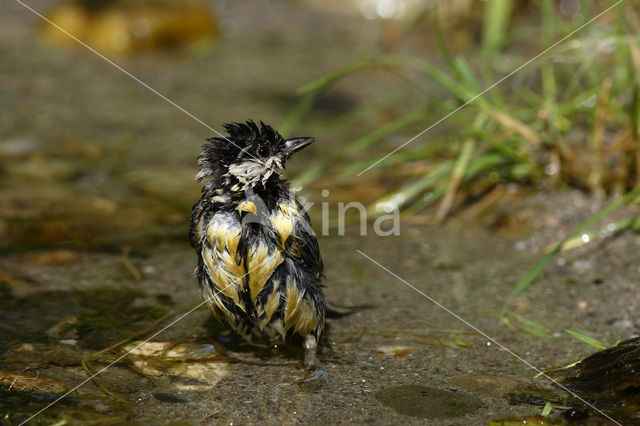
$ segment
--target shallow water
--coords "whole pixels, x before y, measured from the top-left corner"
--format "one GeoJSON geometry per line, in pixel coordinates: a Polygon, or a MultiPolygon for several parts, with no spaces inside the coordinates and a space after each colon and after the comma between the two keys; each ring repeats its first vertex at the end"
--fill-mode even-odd
{"type": "MultiPolygon", "coordinates": [[[[401,237],[322,238],[321,245],[327,267],[327,301],[353,308],[350,314],[328,320],[327,342],[320,356],[329,373],[329,383],[312,393],[305,392],[294,383],[302,377],[301,352],[249,347],[215,325],[204,308],[195,311],[152,339],[159,347],[146,346],[100,375],[103,386],[126,402],[116,404],[91,382],[79,388],[78,398],[50,408],[43,419],[69,418],[78,407],[99,406],[98,412],[118,414],[137,421],[172,419],[219,422],[249,422],[264,418],[272,422],[328,422],[339,421],[394,423],[439,418],[438,425],[479,423],[498,416],[535,414],[539,409],[529,405],[511,405],[505,395],[521,383],[547,387],[546,379],[533,379],[536,372],[356,252],[361,250],[437,301],[539,368],[558,367],[594,351],[588,345],[562,334],[562,328],[580,330],[608,344],[634,332],[619,325],[626,309],[638,302],[630,291],[636,271],[628,250],[639,242],[631,233],[567,255],[565,267],[553,266],[517,303],[516,312],[545,326],[554,337],[542,338],[505,327],[497,315],[500,305],[518,277],[538,258],[529,250],[517,251],[512,247],[522,240],[497,236],[485,228],[455,220],[445,227],[404,227],[401,237]],[[429,401],[438,401],[450,392],[461,396],[460,410],[436,410],[424,401],[417,405],[407,390],[426,387],[429,401]],[[179,344],[192,346],[172,356],[165,351],[179,344]],[[603,259],[623,259],[610,266],[602,265],[603,259]],[[585,262],[594,265],[585,272],[580,266],[585,262]],[[395,354],[388,346],[404,348],[395,354]],[[138,359],[146,353],[156,359],[138,359]]],[[[152,322],[170,310],[173,319],[201,300],[191,274],[196,259],[187,244],[167,243],[130,258],[142,279],[136,282],[118,254],[78,252],[73,262],[45,265],[30,262],[31,253],[4,255],[2,269],[23,279],[8,282],[3,300],[4,371],[25,376],[17,384],[37,394],[18,394],[13,398],[29,398],[29,404],[3,408],[15,419],[23,418],[64,389],[70,389],[87,377],[80,365],[81,357],[147,328],[146,338],[162,326],[152,322]],[[27,387],[33,378],[53,380],[57,387],[45,397],[37,386],[27,387]]],[[[134,337],[130,343],[89,361],[93,372],[143,338],[134,337]]],[[[531,234],[541,242],[552,242],[554,232],[544,228],[531,234]]],[[[571,222],[584,214],[573,210],[561,215],[571,222]]],[[[553,195],[558,203],[579,195],[553,195]]]]}
{"type": "MultiPolygon", "coordinates": [[[[319,239],[326,266],[326,299],[344,312],[331,318],[320,358],[329,373],[329,383],[309,392],[295,384],[303,375],[300,348],[250,347],[212,321],[206,308],[195,309],[162,332],[154,334],[202,302],[192,275],[196,257],[186,240],[187,212],[199,193],[193,178],[200,143],[212,133],[83,50],[65,50],[44,45],[29,14],[17,7],[1,19],[2,113],[0,211],[0,413],[5,423],[20,423],[71,389],[75,390],[36,418],[34,423],[79,423],[96,418],[108,423],[265,423],[481,424],[497,417],[536,415],[543,409],[531,404],[513,405],[508,393],[520,385],[549,386],[532,368],[486,337],[491,337],[539,369],[561,367],[596,350],[563,332],[565,328],[582,332],[608,345],[637,333],[637,260],[640,237],[628,231],[560,254],[529,290],[515,300],[512,312],[530,323],[514,321],[511,329],[498,318],[501,305],[519,278],[538,260],[544,247],[559,240],[603,203],[576,192],[529,194],[520,191],[507,195],[481,214],[471,217],[460,214],[442,226],[402,223],[400,236],[359,235],[359,227],[349,226],[344,237],[334,229],[319,239]],[[74,389],[92,373],[115,361],[99,378],[74,389]],[[542,326],[546,337],[536,336],[522,329],[532,322],[542,326]],[[388,269],[377,266],[358,250],[388,269]]],[[[376,24],[355,30],[347,17],[297,9],[298,18],[315,28],[313,38],[305,28],[287,29],[278,5],[240,11],[230,3],[219,8],[226,36],[210,54],[201,57],[167,54],[122,58],[121,64],[210,124],[253,117],[278,122],[292,106],[294,89],[378,48],[369,38],[376,24]],[[336,40],[354,39],[354,48],[346,51],[336,40]],[[258,19],[267,10],[278,21],[258,19]],[[253,24],[249,32],[233,18],[253,24]]],[[[346,103],[360,103],[354,88],[367,82],[354,81],[339,88],[340,99],[330,98],[301,131],[320,135],[320,145],[291,162],[293,176],[350,135],[333,135],[326,125],[346,103]]],[[[353,201],[384,189],[378,181],[376,188],[355,182],[348,188],[333,188],[329,177],[302,192],[312,200],[323,200],[315,190],[328,185],[334,201],[353,201]]],[[[630,217],[633,208],[616,213],[615,218],[630,217]]],[[[311,215],[317,225],[322,211],[314,209],[311,215]]]]}

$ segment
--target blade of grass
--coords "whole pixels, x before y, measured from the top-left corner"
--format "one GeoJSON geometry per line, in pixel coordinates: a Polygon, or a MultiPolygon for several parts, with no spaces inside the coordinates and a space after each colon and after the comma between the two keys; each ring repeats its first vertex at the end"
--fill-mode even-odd
{"type": "Polygon", "coordinates": [[[466,209],[462,214],[463,219],[471,221],[475,218],[480,214],[485,211],[490,207],[494,205],[499,199],[503,198],[507,191],[505,185],[495,185],[489,192],[484,195],[470,207],[466,209]]]}
{"type": "MultiPolygon", "coordinates": [[[[618,8],[615,12],[618,17],[615,19],[616,33],[617,38],[627,38],[627,22],[630,22],[632,15],[624,12],[626,11],[622,8],[618,8]]],[[[626,82],[631,83],[633,76],[631,67],[623,66],[616,66],[613,70],[614,74],[612,78],[619,82],[626,82]]],[[[621,64],[626,63],[630,55],[629,47],[629,43],[620,43],[616,42],[616,48],[614,53],[615,57],[615,63],[621,64]]]]}
{"type": "MultiPolygon", "coordinates": [[[[504,156],[491,153],[485,153],[477,156],[472,160],[465,172],[463,182],[468,180],[497,166],[504,163],[505,159],[504,156]]],[[[409,217],[428,206],[444,195],[447,189],[447,181],[442,182],[431,192],[431,196],[426,199],[422,198],[406,210],[405,217],[409,217]]]]}
{"type": "Polygon", "coordinates": [[[463,81],[471,88],[478,93],[482,91],[482,89],[477,79],[468,62],[462,57],[458,57],[455,61],[455,66],[463,81]]]}
{"type": "Polygon", "coordinates": [[[601,198],[604,194],[603,180],[605,155],[603,145],[605,127],[605,123],[608,113],[607,108],[608,100],[612,85],[612,80],[609,78],[605,78],[602,84],[600,92],[598,96],[597,106],[594,115],[593,134],[591,147],[592,171],[588,179],[589,184],[592,192],[601,198]]]}
{"type": "Polygon", "coordinates": [[[536,147],[540,147],[542,143],[540,136],[526,124],[516,119],[510,115],[491,106],[486,105],[482,107],[483,111],[487,112],[489,115],[506,129],[511,131],[521,136],[526,141],[530,143],[536,147]]]}
{"type": "Polygon", "coordinates": [[[327,87],[334,83],[338,80],[355,72],[361,70],[368,68],[379,68],[383,69],[387,68],[394,69],[400,67],[412,68],[424,72],[428,70],[439,70],[433,65],[414,56],[402,55],[381,55],[358,61],[348,64],[332,73],[308,84],[298,89],[298,93],[301,94],[312,92],[318,89],[327,87]]]}
{"type": "MultiPolygon", "coordinates": [[[[421,210],[425,208],[439,200],[445,193],[447,187],[445,183],[440,183],[437,187],[429,192],[427,197],[424,196],[421,198],[414,204],[407,208],[405,210],[401,215],[401,219],[410,221],[415,214],[421,210]]],[[[429,217],[428,222],[432,224],[433,219],[429,217]]],[[[416,221],[411,222],[416,224],[416,221]]]]}
{"type": "Polygon", "coordinates": [[[435,6],[434,19],[436,38],[441,53],[445,62],[448,66],[451,71],[455,74],[458,79],[461,79],[462,77],[458,72],[458,70],[454,62],[453,56],[446,42],[441,22],[440,5],[440,0],[437,0],[435,6]]]}
{"type": "Polygon", "coordinates": [[[309,112],[315,102],[322,93],[324,89],[320,88],[305,94],[302,98],[291,110],[279,127],[279,131],[284,137],[288,137],[301,120],[303,116],[309,112]]]}
{"type": "MultiPolygon", "coordinates": [[[[409,164],[415,162],[423,162],[430,157],[439,155],[441,151],[448,148],[451,143],[449,141],[451,138],[450,134],[431,141],[428,144],[417,147],[419,149],[408,151],[399,151],[387,157],[379,164],[382,166],[389,166],[395,164],[409,164]]],[[[368,159],[354,161],[345,166],[341,171],[344,175],[350,175],[367,167],[378,160],[375,158],[366,158],[368,159]]]]}
{"type": "Polygon", "coordinates": [[[421,107],[410,111],[378,128],[377,128],[372,132],[358,139],[349,145],[343,150],[342,155],[350,156],[368,147],[374,143],[410,124],[423,119],[430,111],[428,107],[421,107]]]}
{"type": "Polygon", "coordinates": [[[584,77],[588,69],[592,68],[594,64],[593,58],[585,55],[583,62],[579,66],[573,73],[572,77],[565,87],[562,91],[560,97],[563,99],[568,99],[572,97],[577,97],[584,93],[585,90],[589,90],[591,88],[584,83],[584,77]]]}
{"type": "Polygon", "coordinates": [[[399,209],[419,194],[438,183],[438,181],[451,172],[453,165],[453,161],[446,161],[430,173],[410,184],[374,202],[368,209],[368,213],[374,217],[388,213],[385,209],[394,208],[399,209]]]}
{"type": "Polygon", "coordinates": [[[303,87],[298,90],[298,93],[303,95],[302,99],[295,105],[279,127],[280,131],[285,137],[289,135],[301,120],[303,116],[309,112],[315,102],[322,94],[326,90],[334,83],[340,79],[365,68],[384,68],[401,79],[406,82],[411,82],[408,78],[398,72],[396,68],[403,64],[397,57],[394,61],[389,60],[387,64],[385,61],[373,59],[360,61],[350,64],[327,76],[309,85],[303,87]]]}
{"type": "Polygon", "coordinates": [[[559,106],[558,112],[560,115],[567,116],[579,112],[590,112],[592,108],[584,104],[588,104],[592,97],[597,97],[598,93],[601,89],[598,87],[593,87],[595,88],[584,89],[578,94],[574,97],[569,99],[559,106]]]}
{"type": "Polygon", "coordinates": [[[506,326],[510,329],[515,331],[519,330],[538,337],[547,338],[552,338],[553,336],[543,325],[537,322],[528,319],[522,316],[512,312],[510,314],[520,325],[513,325],[513,324],[508,316],[502,315],[500,318],[506,326]]]}
{"type": "Polygon", "coordinates": [[[499,50],[503,43],[507,30],[513,8],[513,0],[493,0],[485,3],[484,8],[484,17],[482,31],[482,50],[487,54],[494,54],[499,53],[499,50]]]}
{"type": "MultiPolygon", "coordinates": [[[[447,74],[433,65],[413,57],[394,55],[387,55],[352,64],[300,89],[300,92],[304,93],[317,90],[330,84],[336,80],[357,70],[368,67],[391,67],[406,66],[419,69],[439,85],[456,97],[462,102],[466,102],[473,98],[478,93],[453,79],[447,74]]],[[[499,123],[508,129],[518,134],[528,141],[535,145],[540,145],[541,141],[537,133],[524,123],[511,116],[505,111],[492,106],[485,97],[478,97],[472,102],[479,106],[499,123]]],[[[473,79],[470,74],[468,78],[473,79]]]]}
{"type": "Polygon", "coordinates": [[[331,130],[337,130],[356,125],[361,126],[363,122],[371,121],[372,118],[385,111],[392,110],[403,106],[408,102],[407,98],[415,95],[415,88],[407,85],[395,90],[389,91],[379,98],[368,101],[358,106],[352,110],[340,115],[328,123],[324,128],[331,130]]]}
{"type": "Polygon", "coordinates": [[[540,0],[540,5],[542,17],[542,21],[541,42],[545,46],[550,44],[554,37],[556,26],[556,16],[554,0],[540,0]]]}
{"type": "MultiPolygon", "coordinates": [[[[544,102],[543,107],[546,112],[547,117],[547,121],[551,135],[555,137],[558,122],[557,113],[557,86],[555,74],[555,64],[552,62],[544,62],[541,67],[541,76],[544,102]]],[[[556,17],[554,0],[541,0],[542,19],[541,46],[547,46],[553,43],[556,27],[556,17]]]]}
{"type": "MultiPolygon", "coordinates": [[[[505,109],[506,105],[504,98],[502,94],[501,87],[497,86],[494,90],[490,90],[487,94],[490,98],[493,104],[500,109],[505,109]]],[[[496,81],[500,78],[496,76],[496,75],[490,61],[485,61],[481,69],[483,81],[496,81]]]]}
{"type": "Polygon", "coordinates": [[[624,14],[626,15],[627,21],[631,27],[634,33],[640,33],[640,18],[636,12],[637,11],[633,8],[638,5],[633,5],[633,2],[626,2],[625,5],[625,10],[624,14]]]}
{"type": "Polygon", "coordinates": [[[341,78],[362,69],[373,67],[378,67],[385,66],[382,62],[374,58],[361,60],[348,64],[332,73],[298,89],[298,93],[302,94],[314,92],[319,89],[325,88],[341,78]]]}
{"type": "MultiPolygon", "coordinates": [[[[347,126],[360,119],[364,119],[379,112],[393,107],[398,104],[402,103],[408,96],[414,92],[408,88],[393,92],[362,107],[358,108],[353,112],[341,117],[333,123],[326,126],[325,129],[332,129],[331,132],[336,133],[347,126]]],[[[322,161],[306,171],[290,180],[292,186],[305,186],[319,178],[326,172],[331,169],[333,165],[340,162],[344,157],[341,152],[322,160],[322,161]]],[[[294,120],[293,127],[298,121],[294,120]]],[[[292,127],[288,127],[286,130],[292,127]]]]}
{"type": "MultiPolygon", "coordinates": [[[[442,55],[447,65],[452,73],[459,82],[464,83],[471,90],[468,95],[463,92],[458,93],[458,98],[464,102],[466,102],[465,96],[474,96],[482,90],[476,78],[467,61],[461,56],[454,59],[450,49],[446,41],[442,27],[439,10],[440,2],[439,0],[436,3],[436,9],[434,13],[434,17],[436,34],[436,38],[442,55]]],[[[450,81],[438,74],[437,79],[441,84],[446,83],[445,87],[452,87],[450,81]]],[[[500,1],[512,1],[510,0],[497,0],[500,1]]]]}
{"type": "Polygon", "coordinates": [[[633,95],[632,107],[630,109],[630,116],[629,120],[631,129],[630,142],[632,152],[635,152],[635,186],[640,186],[640,47],[638,43],[629,36],[629,45],[631,60],[634,68],[635,80],[633,95]]]}
{"type": "Polygon", "coordinates": [[[539,323],[535,321],[526,318],[520,315],[513,314],[514,318],[521,324],[519,328],[523,331],[538,337],[547,338],[552,338],[553,336],[546,327],[539,323]]]}
{"type": "MultiPolygon", "coordinates": [[[[629,229],[635,229],[640,222],[638,221],[639,217],[637,215],[636,217],[625,219],[608,224],[597,231],[584,233],[578,236],[568,240],[563,245],[561,251],[566,251],[583,246],[592,242],[598,237],[604,237],[629,229]]],[[[555,246],[555,243],[544,248],[544,252],[547,253],[553,250],[555,246]]]]}
{"type": "Polygon", "coordinates": [[[421,68],[425,65],[421,60],[407,56],[381,56],[379,57],[362,60],[351,63],[326,76],[319,79],[298,89],[298,93],[303,95],[302,99],[298,102],[287,116],[279,128],[281,133],[286,136],[292,131],[302,118],[311,108],[319,96],[330,86],[340,79],[363,69],[370,68],[376,68],[389,69],[393,74],[396,67],[407,66],[415,68],[421,68]]]}
{"type": "Polygon", "coordinates": [[[448,213],[452,205],[456,193],[476,146],[476,141],[472,139],[468,139],[463,142],[461,150],[450,177],[445,195],[439,207],[435,217],[436,222],[442,222],[448,213]]]}
{"type": "Polygon", "coordinates": [[[506,141],[499,141],[490,133],[482,129],[472,131],[475,138],[481,140],[489,145],[492,149],[516,162],[514,163],[528,164],[534,167],[538,167],[531,159],[530,157],[517,151],[522,146],[516,142],[515,148],[506,141]]]}
{"type": "Polygon", "coordinates": [[[580,340],[601,350],[607,349],[607,346],[596,340],[583,334],[577,332],[569,329],[564,329],[563,331],[580,340]]]}
{"type": "Polygon", "coordinates": [[[306,171],[290,180],[292,187],[304,187],[313,182],[325,174],[329,166],[329,162],[325,161],[312,167],[306,171]]]}

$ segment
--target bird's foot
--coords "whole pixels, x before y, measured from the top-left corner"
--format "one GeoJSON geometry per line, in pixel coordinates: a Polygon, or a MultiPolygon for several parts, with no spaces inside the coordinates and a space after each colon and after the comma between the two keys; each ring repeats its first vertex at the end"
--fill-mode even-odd
{"type": "Polygon", "coordinates": [[[305,340],[304,346],[305,348],[305,376],[297,383],[304,391],[315,391],[323,382],[328,383],[328,374],[326,370],[319,361],[316,356],[317,340],[314,336],[308,335],[305,340]]]}
{"type": "Polygon", "coordinates": [[[312,392],[316,390],[321,387],[323,383],[328,383],[328,374],[326,369],[317,360],[311,368],[305,368],[305,373],[302,379],[297,382],[298,386],[304,391],[308,392],[312,392]]]}
{"type": "Polygon", "coordinates": [[[328,384],[328,372],[323,366],[319,364],[313,368],[305,370],[305,375],[301,381],[303,382],[316,381],[314,380],[323,381],[328,384]]]}

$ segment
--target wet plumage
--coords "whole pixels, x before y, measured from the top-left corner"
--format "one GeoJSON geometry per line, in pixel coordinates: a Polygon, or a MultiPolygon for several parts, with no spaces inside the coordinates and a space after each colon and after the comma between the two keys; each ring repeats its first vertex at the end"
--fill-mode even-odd
{"type": "Polygon", "coordinates": [[[199,256],[196,274],[203,295],[207,300],[215,318],[228,324],[248,341],[255,337],[266,337],[275,343],[284,342],[289,335],[298,334],[304,338],[306,351],[305,365],[310,368],[317,364],[315,353],[317,342],[323,330],[325,313],[321,284],[323,266],[317,241],[311,227],[308,214],[280,177],[279,173],[292,153],[312,143],[313,138],[300,138],[285,140],[270,126],[249,121],[245,123],[225,124],[229,138],[210,138],[199,158],[198,181],[203,182],[202,197],[194,206],[191,215],[190,239],[199,256]]]}

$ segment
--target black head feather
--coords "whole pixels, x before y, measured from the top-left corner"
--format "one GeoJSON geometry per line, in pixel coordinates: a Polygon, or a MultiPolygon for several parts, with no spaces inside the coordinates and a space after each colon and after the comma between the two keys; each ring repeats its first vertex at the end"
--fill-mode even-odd
{"type": "Polygon", "coordinates": [[[285,145],[285,140],[276,130],[261,121],[258,125],[251,119],[244,123],[227,123],[223,125],[229,136],[225,137],[214,137],[207,139],[208,143],[203,146],[203,151],[199,158],[200,171],[197,176],[197,180],[205,183],[205,190],[209,187],[228,189],[234,186],[238,182],[228,175],[229,167],[235,164],[239,164],[245,161],[263,161],[267,158],[280,155],[282,166],[287,157],[284,153],[285,145]]]}
{"type": "Polygon", "coordinates": [[[284,143],[282,136],[270,126],[262,122],[258,125],[254,122],[250,120],[245,123],[227,123],[222,125],[230,136],[226,137],[214,137],[206,139],[209,143],[203,145],[203,152],[200,158],[204,160],[211,165],[229,165],[239,160],[244,157],[248,159],[258,159],[259,155],[255,152],[260,145],[266,145],[277,148],[277,145],[284,143]]]}

